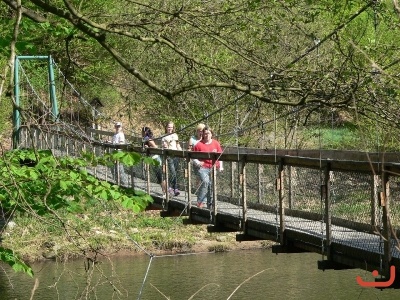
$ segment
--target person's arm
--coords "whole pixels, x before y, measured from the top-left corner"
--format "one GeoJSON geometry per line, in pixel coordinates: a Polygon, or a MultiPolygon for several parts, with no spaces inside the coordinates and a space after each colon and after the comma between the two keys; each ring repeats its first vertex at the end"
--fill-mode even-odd
{"type": "Polygon", "coordinates": [[[148,142],[148,146],[152,148],[158,148],[158,147],[154,141],[155,140],[149,140],[148,142]]]}
{"type": "Polygon", "coordinates": [[[161,140],[161,144],[162,148],[167,149],[168,147],[168,143],[166,139],[166,137],[163,137],[161,140]]]}
{"type": "Polygon", "coordinates": [[[180,145],[178,136],[175,132],[174,137],[176,144],[176,149],[178,150],[182,150],[182,149],[180,145]]]}
{"type": "MultiPolygon", "coordinates": [[[[193,166],[194,165],[200,167],[202,166],[202,162],[198,159],[192,159],[193,166]]],[[[198,152],[202,150],[198,149],[197,144],[193,147],[193,151],[196,152],[198,152]]]]}

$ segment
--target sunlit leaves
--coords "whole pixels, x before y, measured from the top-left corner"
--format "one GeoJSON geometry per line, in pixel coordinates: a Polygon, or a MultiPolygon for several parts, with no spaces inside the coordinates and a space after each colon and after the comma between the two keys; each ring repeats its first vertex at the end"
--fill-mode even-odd
{"type": "MultiPolygon", "coordinates": [[[[122,151],[117,151],[96,159],[92,153],[84,153],[82,157],[78,159],[70,157],[58,158],[54,157],[50,151],[35,151],[26,149],[6,152],[0,162],[0,175],[2,179],[0,186],[0,205],[5,212],[16,211],[22,214],[50,215],[61,208],[70,213],[82,213],[95,201],[105,203],[111,201],[118,203],[124,208],[136,212],[144,210],[153,199],[146,193],[120,187],[98,179],[87,172],[84,168],[92,163],[96,164],[100,162],[111,163],[117,160],[131,167],[141,161],[141,156],[137,153],[130,153],[122,151]]],[[[15,256],[12,251],[0,248],[0,259],[8,263],[17,271],[23,271],[32,276],[32,270],[15,256]]]]}
{"type": "Polygon", "coordinates": [[[0,261],[2,261],[10,265],[13,269],[15,272],[21,271],[27,274],[32,277],[33,277],[33,271],[31,267],[25,263],[16,255],[14,253],[12,250],[1,247],[0,248],[0,261]]]}

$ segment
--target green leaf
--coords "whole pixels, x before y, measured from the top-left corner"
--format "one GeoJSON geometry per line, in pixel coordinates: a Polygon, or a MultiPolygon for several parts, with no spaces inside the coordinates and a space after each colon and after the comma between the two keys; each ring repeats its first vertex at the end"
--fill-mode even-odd
{"type": "Polygon", "coordinates": [[[32,277],[33,277],[33,271],[31,267],[24,262],[16,255],[14,253],[12,250],[1,247],[0,248],[0,260],[6,263],[12,267],[16,272],[21,271],[32,277]]]}
{"type": "Polygon", "coordinates": [[[68,189],[68,182],[64,181],[60,181],[60,188],[65,191],[66,190],[68,189]]]}
{"type": "Polygon", "coordinates": [[[133,200],[131,198],[127,198],[121,203],[124,208],[128,209],[132,209],[134,205],[133,200]]]}
{"type": "Polygon", "coordinates": [[[71,178],[71,179],[76,180],[80,177],[79,173],[76,171],[71,171],[70,170],[69,175],[71,178]]]}
{"type": "Polygon", "coordinates": [[[115,200],[120,198],[121,197],[121,193],[117,191],[111,190],[109,190],[110,196],[113,197],[111,198],[115,200]]]}

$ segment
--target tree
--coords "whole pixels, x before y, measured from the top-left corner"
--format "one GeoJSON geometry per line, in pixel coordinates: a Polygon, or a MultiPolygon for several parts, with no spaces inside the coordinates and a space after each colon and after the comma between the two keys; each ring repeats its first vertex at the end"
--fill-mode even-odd
{"type": "MultiPolygon", "coordinates": [[[[113,161],[117,160],[129,166],[136,164],[142,159],[139,153],[127,153],[120,151],[115,151],[102,157],[97,157],[92,153],[83,153],[82,158],[65,157],[57,159],[50,150],[35,151],[31,150],[17,150],[6,152],[0,161],[0,172],[3,180],[0,186],[0,205],[2,216],[6,218],[6,225],[15,215],[28,214],[40,219],[47,215],[52,216],[56,222],[60,223],[62,228],[66,231],[73,231],[59,212],[64,211],[75,214],[84,212],[96,202],[102,201],[119,203],[122,208],[131,210],[136,213],[143,210],[153,201],[151,197],[143,192],[123,188],[98,179],[86,171],[86,167],[96,165],[100,163],[106,165],[113,165],[113,161]]],[[[32,269],[10,249],[0,247],[0,259],[10,265],[17,271],[23,271],[32,276],[32,269]]],[[[146,160],[152,164],[151,159],[146,160]]]]}
{"type": "MultiPolygon", "coordinates": [[[[153,108],[159,100],[168,112],[179,106],[177,114],[182,118],[191,115],[198,117],[199,111],[213,109],[217,97],[219,108],[243,92],[248,102],[254,103],[254,97],[262,103],[295,106],[310,105],[315,110],[316,104],[339,110],[353,108],[356,100],[359,113],[369,116],[368,111],[375,109],[374,104],[363,99],[371,97],[370,85],[372,65],[378,66],[389,77],[396,73],[395,52],[397,41],[391,38],[397,34],[397,29],[392,27],[390,22],[396,17],[389,4],[372,1],[294,1],[289,0],[266,3],[262,1],[192,1],[184,5],[179,2],[127,1],[114,5],[109,1],[92,1],[83,5],[69,0],[54,2],[34,0],[22,8],[23,15],[39,24],[57,35],[64,29],[65,34],[60,36],[66,41],[69,58],[76,66],[93,71],[93,62],[101,56],[103,65],[117,62],[124,71],[118,71],[121,79],[126,72],[132,76],[118,82],[119,87],[139,97],[146,93],[153,108]],[[374,18],[378,18],[383,43],[377,43],[376,29],[374,18]],[[198,98],[203,99],[202,105],[198,105],[198,98]],[[391,46],[387,46],[384,42],[390,40],[391,46]],[[388,64],[393,71],[389,73],[388,64]]],[[[12,9],[16,8],[15,1],[3,0],[12,9]]],[[[232,119],[228,124],[232,128],[232,119]]]]}

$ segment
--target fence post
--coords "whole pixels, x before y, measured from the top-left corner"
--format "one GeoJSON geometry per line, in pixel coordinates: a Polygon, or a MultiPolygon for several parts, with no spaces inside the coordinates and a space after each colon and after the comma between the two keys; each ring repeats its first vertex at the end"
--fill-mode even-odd
{"type": "MultiPolygon", "coordinates": [[[[163,170],[165,177],[164,176],[165,180],[166,198],[166,204],[168,205],[170,197],[169,192],[169,179],[168,162],[168,157],[165,153],[163,156],[163,170]]],[[[164,206],[164,200],[163,203],[163,210],[165,209],[164,206]]]]}
{"type": "Polygon", "coordinates": [[[145,164],[146,172],[146,181],[147,193],[150,194],[150,166],[149,164],[145,164]]]}
{"type": "Polygon", "coordinates": [[[382,175],[382,188],[381,199],[380,203],[382,206],[382,214],[383,212],[382,219],[383,224],[384,252],[384,258],[383,265],[385,277],[389,278],[389,271],[391,259],[391,235],[390,212],[390,199],[389,174],[387,169],[384,169],[382,175]]]}
{"type": "Polygon", "coordinates": [[[131,166],[130,169],[131,173],[130,171],[131,175],[131,188],[134,189],[135,187],[135,171],[133,166],[131,166]]]}
{"type": "Polygon", "coordinates": [[[288,186],[288,203],[289,209],[292,209],[293,207],[293,198],[292,181],[292,166],[287,166],[288,170],[288,176],[287,180],[288,186]]]}
{"type": "Polygon", "coordinates": [[[231,183],[231,199],[233,199],[235,194],[235,174],[236,164],[237,166],[236,162],[231,162],[231,181],[230,179],[231,183]]]}
{"type": "Polygon", "coordinates": [[[214,156],[212,163],[212,175],[211,173],[212,178],[212,180],[211,178],[213,184],[212,185],[213,191],[212,189],[213,196],[213,200],[212,207],[210,208],[212,211],[212,220],[214,225],[216,225],[217,204],[217,191],[216,172],[217,174],[216,167],[216,160],[214,156]]]}
{"type": "Polygon", "coordinates": [[[185,176],[187,179],[187,191],[188,200],[187,211],[189,214],[189,219],[190,217],[190,213],[192,198],[192,182],[191,178],[192,174],[191,165],[191,161],[190,157],[187,157],[186,161],[185,176]]]}
{"type": "Polygon", "coordinates": [[[278,173],[278,177],[276,180],[276,188],[278,192],[279,202],[279,206],[280,226],[279,231],[280,239],[280,243],[283,247],[285,244],[285,239],[284,235],[285,229],[285,221],[284,217],[285,213],[284,202],[284,185],[283,187],[284,181],[284,163],[283,158],[279,159],[278,173]]]}
{"type": "Polygon", "coordinates": [[[326,255],[328,260],[332,260],[332,258],[330,248],[332,239],[331,214],[331,199],[330,194],[331,186],[330,188],[331,182],[331,178],[330,163],[328,162],[325,167],[324,169],[324,173],[323,184],[321,187],[321,197],[324,202],[325,227],[326,233],[325,237],[326,241],[325,240],[326,255]]]}
{"type": "Polygon", "coordinates": [[[242,209],[243,213],[242,224],[242,231],[246,234],[247,211],[247,202],[246,183],[246,163],[245,158],[244,156],[241,162],[241,166],[239,174],[239,182],[241,186],[242,192],[242,209]]]}
{"type": "Polygon", "coordinates": [[[262,197],[262,191],[261,180],[262,182],[261,177],[263,176],[261,176],[263,172],[262,171],[263,165],[261,164],[257,164],[257,169],[258,185],[258,199],[257,201],[259,204],[262,197]]]}
{"type": "MultiPolygon", "coordinates": [[[[109,176],[110,171],[114,171],[113,170],[112,168],[114,167],[113,165],[110,169],[110,167],[106,166],[105,168],[106,172],[106,176],[105,177],[106,181],[107,181],[113,178],[113,176],[112,172],[109,176]]],[[[106,147],[104,147],[103,152],[104,150],[104,154],[110,154],[110,149],[106,147]]],[[[68,149],[67,147],[66,149],[68,149]]]]}
{"type": "Polygon", "coordinates": [[[116,182],[116,183],[119,187],[120,183],[120,165],[119,161],[116,161],[115,168],[116,168],[115,172],[116,180],[115,178],[116,182]]]}
{"type": "Polygon", "coordinates": [[[377,220],[378,204],[378,197],[379,191],[378,193],[379,181],[379,177],[380,176],[372,174],[374,175],[371,175],[371,225],[373,226],[377,226],[378,224],[377,220]]]}

